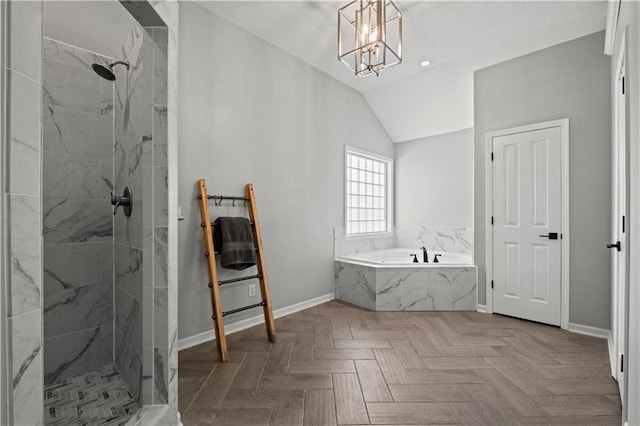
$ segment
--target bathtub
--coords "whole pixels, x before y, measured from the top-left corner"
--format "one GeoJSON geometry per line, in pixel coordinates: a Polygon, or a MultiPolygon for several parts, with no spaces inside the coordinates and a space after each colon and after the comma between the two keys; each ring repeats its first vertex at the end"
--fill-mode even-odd
{"type": "Polygon", "coordinates": [[[378,311],[476,311],[477,268],[472,263],[471,254],[438,252],[429,252],[430,263],[422,263],[422,250],[402,248],[393,248],[373,252],[344,255],[334,261],[334,290],[336,299],[365,308],[378,311]],[[439,263],[432,263],[434,254],[441,254],[439,263]],[[420,262],[414,263],[412,254],[416,254],[420,262]]]}
{"type": "Polygon", "coordinates": [[[472,261],[471,254],[460,253],[428,252],[429,263],[423,263],[423,252],[419,249],[397,248],[387,249],[364,253],[358,253],[341,256],[340,260],[366,265],[374,265],[384,267],[437,267],[443,265],[451,266],[449,265],[472,266],[472,261]],[[439,263],[433,263],[434,254],[439,254],[439,263]],[[416,255],[419,262],[415,264],[412,254],[416,255]]]}

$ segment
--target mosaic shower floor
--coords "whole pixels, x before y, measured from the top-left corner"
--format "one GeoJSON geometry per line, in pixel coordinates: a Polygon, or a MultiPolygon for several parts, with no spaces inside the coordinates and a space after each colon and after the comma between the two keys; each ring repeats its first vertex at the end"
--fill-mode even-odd
{"type": "Polygon", "coordinates": [[[58,426],[69,425],[124,425],[140,407],[133,398],[124,380],[114,365],[110,365],[87,374],[59,381],[45,388],[44,401],[44,416],[45,424],[58,426]]]}

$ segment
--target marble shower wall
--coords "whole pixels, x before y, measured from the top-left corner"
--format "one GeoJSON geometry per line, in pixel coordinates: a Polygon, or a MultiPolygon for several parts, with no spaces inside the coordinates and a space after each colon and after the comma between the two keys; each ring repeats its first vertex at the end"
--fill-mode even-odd
{"type": "Polygon", "coordinates": [[[42,39],[43,124],[43,222],[44,244],[44,331],[45,343],[44,372],[46,385],[65,378],[86,373],[113,363],[113,223],[110,201],[113,177],[113,84],[99,77],[91,68],[92,63],[107,63],[112,59],[47,38],[42,39]]]}
{"type": "MultiPolygon", "coordinates": [[[[6,377],[0,375],[3,386],[2,397],[6,410],[0,410],[0,423],[22,425],[43,424],[43,358],[42,325],[43,321],[42,290],[42,229],[43,213],[41,199],[42,166],[41,137],[42,94],[41,90],[42,42],[42,1],[0,1],[3,24],[2,31],[6,41],[0,47],[4,60],[1,71],[4,75],[2,90],[6,103],[0,109],[7,124],[0,136],[3,154],[1,168],[7,172],[1,177],[2,204],[6,214],[0,235],[7,250],[0,253],[7,267],[5,280],[0,280],[0,289],[7,298],[2,300],[3,330],[7,366],[6,377]]],[[[167,57],[168,72],[159,71],[153,83],[161,86],[166,74],[167,99],[166,130],[160,120],[157,130],[166,134],[169,195],[160,184],[155,204],[160,217],[168,210],[169,217],[164,257],[161,242],[158,256],[152,256],[155,281],[161,283],[158,300],[151,305],[157,320],[144,318],[144,335],[153,334],[155,343],[167,342],[168,360],[162,358],[163,347],[151,348],[149,358],[153,366],[154,353],[158,353],[156,369],[150,380],[161,389],[164,382],[168,391],[168,405],[144,406],[132,419],[133,424],[177,424],[177,188],[177,115],[178,3],[174,0],[153,0],[149,2],[121,2],[135,18],[146,25],[168,25],[167,57]],[[163,305],[163,291],[167,292],[167,306],[163,305]]],[[[165,393],[160,389],[158,402],[165,393]]],[[[160,229],[158,241],[164,240],[160,229]]],[[[156,287],[148,287],[153,295],[156,287]]],[[[85,268],[92,268],[90,261],[85,268]]],[[[148,247],[158,246],[152,242],[148,247]]]]}
{"type": "Polygon", "coordinates": [[[169,340],[166,332],[168,321],[168,261],[167,248],[168,226],[167,111],[167,53],[168,33],[165,27],[142,27],[135,24],[118,57],[129,61],[131,65],[128,74],[129,81],[127,86],[127,73],[124,67],[115,68],[117,78],[115,106],[115,161],[114,192],[121,195],[126,185],[131,187],[134,199],[132,215],[128,218],[119,212],[115,217],[114,230],[115,252],[115,353],[116,363],[136,400],[146,405],[151,404],[168,404],[168,386],[169,340]]]}
{"type": "Polygon", "coordinates": [[[3,1],[0,5],[3,22],[2,35],[6,42],[0,48],[4,58],[2,62],[4,109],[0,106],[6,126],[0,134],[3,153],[1,167],[4,173],[0,178],[1,204],[5,215],[1,235],[4,250],[0,250],[6,269],[0,282],[2,297],[3,331],[3,360],[7,364],[6,375],[0,374],[3,403],[0,420],[1,424],[38,424],[41,420],[41,409],[43,402],[42,350],[42,281],[41,170],[40,166],[41,146],[40,126],[41,122],[41,4],[37,2],[3,1]]]}

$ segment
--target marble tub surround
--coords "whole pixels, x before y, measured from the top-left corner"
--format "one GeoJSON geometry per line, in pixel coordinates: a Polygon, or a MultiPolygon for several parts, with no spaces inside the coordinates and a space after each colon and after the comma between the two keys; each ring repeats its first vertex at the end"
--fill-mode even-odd
{"type": "Polygon", "coordinates": [[[365,308],[380,311],[476,311],[476,304],[477,267],[473,266],[425,266],[413,268],[373,267],[335,260],[334,286],[336,299],[365,308]]]}
{"type": "Polygon", "coordinates": [[[45,384],[79,374],[83,374],[113,362],[113,298],[113,222],[110,201],[110,193],[113,187],[113,83],[104,84],[89,66],[94,62],[105,63],[112,59],[47,38],[43,38],[42,78],[43,144],[42,164],[43,178],[43,213],[42,218],[44,249],[44,372],[45,384]]]}
{"type": "Polygon", "coordinates": [[[394,247],[395,242],[394,235],[390,233],[382,236],[368,236],[346,237],[344,226],[338,226],[334,228],[334,258],[337,259],[346,254],[369,252],[394,247]]]}
{"type": "Polygon", "coordinates": [[[395,247],[426,247],[428,251],[452,252],[457,253],[466,253],[471,254],[473,251],[473,227],[455,226],[402,226],[395,228],[395,247]]]}

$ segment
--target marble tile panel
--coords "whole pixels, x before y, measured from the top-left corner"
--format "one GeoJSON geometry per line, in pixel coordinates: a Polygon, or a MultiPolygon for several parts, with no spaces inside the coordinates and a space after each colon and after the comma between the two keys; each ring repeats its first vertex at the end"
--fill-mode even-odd
{"type": "Polygon", "coordinates": [[[154,251],[153,253],[154,237],[153,239],[154,228],[149,226],[145,226],[143,230],[143,255],[146,254],[147,262],[143,262],[143,287],[145,288],[154,286],[154,279],[153,275],[154,265],[153,257],[154,251]]]}
{"type": "Polygon", "coordinates": [[[433,301],[428,296],[427,280],[428,274],[424,270],[420,270],[404,275],[401,286],[401,309],[404,311],[434,311],[433,301]]]}
{"type": "Polygon", "coordinates": [[[153,321],[154,347],[169,347],[169,342],[168,340],[169,336],[167,331],[168,325],[168,288],[155,288],[153,295],[154,304],[153,309],[153,321]]]}
{"type": "Polygon", "coordinates": [[[116,355],[120,352],[130,350],[141,353],[143,340],[142,325],[143,318],[142,307],[143,307],[141,302],[122,289],[116,288],[115,295],[115,322],[116,328],[121,334],[121,339],[119,344],[116,340],[116,355]],[[126,342],[129,348],[122,347],[122,342],[126,342]]]}
{"type": "Polygon", "coordinates": [[[12,159],[8,164],[9,168],[8,179],[8,191],[14,193],[36,195],[40,195],[40,184],[41,174],[39,166],[40,162],[40,127],[34,124],[40,122],[40,85],[36,82],[10,70],[7,72],[8,100],[9,107],[7,112],[9,140],[8,155],[12,159]]]}
{"type": "Polygon", "coordinates": [[[166,106],[154,106],[153,113],[154,111],[153,120],[153,162],[154,166],[165,166],[168,164],[167,149],[167,110],[166,106]]]}
{"type": "Polygon", "coordinates": [[[342,262],[334,261],[334,290],[336,299],[349,303],[354,304],[356,303],[356,293],[357,271],[351,267],[352,265],[342,262]]]}
{"type": "Polygon", "coordinates": [[[40,198],[35,196],[8,195],[9,220],[12,228],[8,234],[8,247],[10,255],[10,277],[9,287],[11,302],[8,308],[10,316],[20,315],[40,307],[41,302],[42,280],[40,225],[40,198]]]}
{"type": "Polygon", "coordinates": [[[43,105],[43,150],[48,151],[63,152],[105,158],[113,158],[113,118],[107,116],[70,109],[49,105],[43,105]]]}
{"type": "Polygon", "coordinates": [[[107,64],[113,60],[113,58],[75,46],[52,39],[48,39],[51,42],[58,45],[59,56],[57,60],[68,65],[69,65],[84,69],[91,69],[91,65],[95,63],[103,64],[107,64]]]}
{"type": "Polygon", "coordinates": [[[116,364],[127,384],[135,400],[140,403],[141,399],[142,381],[142,358],[141,353],[133,348],[130,341],[131,336],[123,333],[116,327],[115,335],[116,339],[116,347],[115,351],[116,357],[116,364]]]}
{"type": "MultiPolygon", "coordinates": [[[[132,63],[129,72],[129,94],[128,98],[132,105],[153,105],[153,93],[152,89],[153,81],[153,44],[149,35],[138,25],[134,25],[131,33],[128,39],[123,46],[123,56],[132,63]]],[[[125,98],[122,95],[121,99],[125,98]]]]}
{"type": "Polygon", "coordinates": [[[17,425],[31,425],[41,423],[43,402],[42,350],[41,329],[41,309],[36,309],[26,314],[15,317],[9,319],[8,324],[11,334],[11,377],[9,381],[12,385],[13,409],[13,422],[17,425]]]}
{"type": "Polygon", "coordinates": [[[376,300],[376,310],[381,311],[401,311],[402,293],[401,287],[404,275],[402,274],[381,270],[376,272],[376,283],[377,287],[376,300]]]}
{"type": "Polygon", "coordinates": [[[115,282],[117,289],[126,291],[130,295],[140,302],[142,300],[143,278],[143,251],[141,250],[118,243],[116,243],[114,249],[115,257],[114,261],[115,277],[115,282]]]}
{"type": "Polygon", "coordinates": [[[177,321],[178,305],[178,291],[177,280],[175,279],[177,276],[178,267],[177,263],[171,263],[168,267],[168,275],[169,279],[168,288],[169,291],[168,296],[168,301],[169,305],[168,308],[169,316],[168,320],[170,324],[177,321]]]}
{"type": "Polygon", "coordinates": [[[95,157],[90,157],[82,155],[44,151],[43,156],[43,193],[46,198],[59,198],[82,199],[92,198],[109,200],[110,195],[110,187],[112,171],[110,161],[95,157]]]}
{"type": "Polygon", "coordinates": [[[376,310],[376,271],[372,268],[364,267],[362,268],[358,268],[357,272],[356,287],[356,305],[369,309],[376,310]]]}
{"type": "Polygon", "coordinates": [[[129,116],[120,117],[119,111],[115,111],[115,134],[116,138],[114,160],[115,158],[115,189],[123,188],[128,185],[137,193],[141,193],[143,189],[142,168],[146,161],[151,166],[152,156],[152,107],[146,106],[132,106],[129,110],[129,116]]]}
{"type": "Polygon", "coordinates": [[[57,61],[61,61],[61,56],[62,44],[57,41],[47,37],[42,37],[42,57],[48,59],[57,61]]]}
{"type": "Polygon", "coordinates": [[[169,323],[168,329],[170,338],[169,355],[168,377],[169,387],[168,389],[169,393],[169,404],[177,410],[178,394],[178,340],[177,321],[169,323]]]}
{"type": "Polygon", "coordinates": [[[167,236],[168,228],[164,227],[154,227],[154,238],[153,242],[154,248],[153,262],[154,268],[154,274],[153,276],[154,286],[160,288],[166,288],[168,285],[168,269],[167,236]]]}
{"type": "Polygon", "coordinates": [[[43,200],[43,226],[44,240],[46,244],[66,243],[100,241],[110,241],[113,234],[113,217],[110,202],[106,200],[53,198],[43,200]]]}
{"type": "Polygon", "coordinates": [[[144,186],[142,197],[143,212],[143,216],[142,220],[145,227],[149,226],[153,226],[153,191],[154,167],[146,166],[143,169],[143,188],[144,186]]]}
{"type": "Polygon", "coordinates": [[[334,228],[334,255],[336,259],[346,254],[355,253],[364,253],[394,247],[394,239],[393,235],[367,238],[363,237],[355,237],[346,239],[344,227],[340,226],[334,228]]]}
{"type": "Polygon", "coordinates": [[[168,400],[169,370],[169,347],[154,347],[154,404],[158,405],[167,404],[168,400]]]}
{"type": "Polygon", "coordinates": [[[57,380],[83,374],[104,366],[113,363],[113,331],[111,323],[69,334],[47,338],[45,342],[45,357],[44,364],[45,384],[51,384],[57,380]]]}
{"type": "Polygon", "coordinates": [[[43,61],[43,80],[42,84],[43,102],[45,104],[64,107],[97,114],[101,113],[100,96],[100,77],[90,68],[84,67],[82,68],[51,60],[45,58],[43,61]]]}
{"type": "Polygon", "coordinates": [[[473,253],[473,228],[469,227],[450,227],[411,226],[407,227],[396,227],[395,234],[395,247],[419,247],[424,246],[430,251],[465,253],[473,253]]]}
{"type": "Polygon", "coordinates": [[[48,292],[44,298],[44,332],[46,337],[51,337],[63,334],[76,332],[92,327],[110,325],[113,318],[113,284],[108,284],[69,288],[48,292]]]}
{"type": "Polygon", "coordinates": [[[153,311],[154,299],[153,295],[154,291],[153,287],[143,287],[142,314],[142,328],[143,332],[142,351],[142,386],[141,384],[142,403],[146,405],[153,404],[154,378],[154,340],[153,319],[154,313],[153,311]]]}
{"type": "MultiPolygon", "coordinates": [[[[143,213],[143,201],[140,199],[141,193],[132,189],[133,197],[133,206],[131,216],[125,216],[120,206],[117,213],[114,217],[112,212],[114,228],[114,242],[130,246],[139,250],[143,249],[143,223],[142,219],[143,213]]],[[[116,192],[122,194],[122,189],[116,192]]]]}
{"type": "Polygon", "coordinates": [[[112,82],[101,78],[100,83],[100,114],[107,116],[112,116],[114,109],[114,96],[115,84],[112,82]]]}
{"type": "Polygon", "coordinates": [[[104,188],[106,198],[109,199],[114,189],[113,157],[109,158],[105,158],[101,159],[101,177],[103,181],[103,190],[104,188]]]}
{"type": "Polygon", "coordinates": [[[44,284],[45,294],[55,291],[93,285],[108,284],[113,283],[113,244],[109,241],[94,243],[62,244],[44,245],[44,284]]]}
{"type": "Polygon", "coordinates": [[[36,81],[40,81],[40,71],[41,33],[41,23],[42,11],[40,2],[13,1],[8,3],[7,15],[8,20],[7,24],[11,30],[8,35],[8,51],[7,66],[27,76],[36,81]]]}
{"type": "Polygon", "coordinates": [[[168,79],[167,70],[167,45],[161,45],[155,44],[153,47],[154,81],[153,85],[154,93],[154,105],[167,105],[167,83],[168,79]]]}
{"type": "Polygon", "coordinates": [[[454,282],[455,283],[452,293],[452,305],[454,310],[475,310],[477,305],[476,295],[477,289],[477,271],[473,268],[466,268],[472,270],[464,270],[454,276],[454,282]]]}
{"type": "Polygon", "coordinates": [[[168,226],[168,167],[154,167],[153,175],[154,175],[153,185],[154,197],[154,212],[153,221],[155,227],[160,226],[164,227],[168,226]]]}

